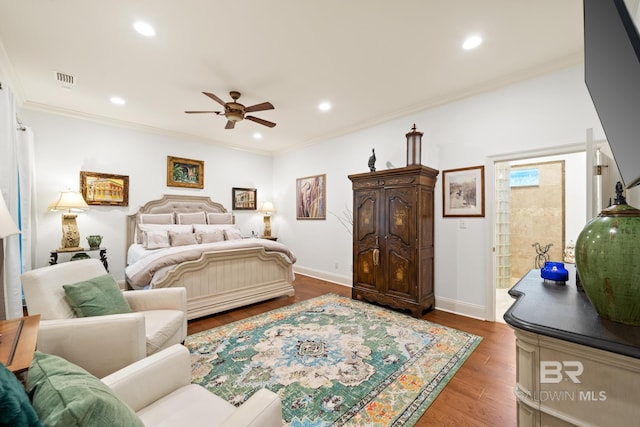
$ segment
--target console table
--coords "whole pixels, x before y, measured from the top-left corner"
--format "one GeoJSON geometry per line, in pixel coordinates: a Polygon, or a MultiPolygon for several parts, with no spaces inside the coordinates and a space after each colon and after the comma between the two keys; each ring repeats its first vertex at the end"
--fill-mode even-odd
{"type": "Polygon", "coordinates": [[[515,391],[517,402],[517,417],[519,426],[624,426],[637,425],[640,421],[640,327],[625,325],[603,319],[598,315],[584,292],[578,290],[575,284],[575,268],[570,270],[570,279],[566,285],[548,284],[540,277],[540,270],[531,270],[508,293],[517,300],[504,315],[504,319],[514,330],[516,338],[516,358],[517,366],[515,391]]]}
{"type": "Polygon", "coordinates": [[[58,263],[59,254],[68,254],[72,255],[71,260],[73,260],[73,256],[77,256],[79,254],[86,255],[86,257],[90,257],[85,253],[99,251],[99,258],[104,266],[106,271],[109,272],[107,254],[107,249],[103,247],[97,248],[90,248],[71,251],[58,250],[58,249],[50,251],[50,259],[49,264],[54,265],[58,263]]]}

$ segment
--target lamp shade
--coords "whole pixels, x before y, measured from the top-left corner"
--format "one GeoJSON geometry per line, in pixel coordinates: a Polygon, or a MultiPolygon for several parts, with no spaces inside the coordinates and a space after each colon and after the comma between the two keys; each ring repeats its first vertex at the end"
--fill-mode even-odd
{"type": "Polygon", "coordinates": [[[20,232],[6,205],[3,197],[0,191],[0,238],[3,239],[8,236],[13,235],[21,233],[20,232]]]}
{"type": "Polygon", "coordinates": [[[77,211],[81,211],[89,208],[89,207],[82,196],[79,192],[68,191],[58,193],[55,200],[48,206],[48,211],[66,211],[71,212],[72,210],[77,211]]]}
{"type": "Polygon", "coordinates": [[[266,202],[263,202],[260,212],[265,213],[263,214],[269,215],[275,212],[275,209],[273,203],[269,201],[264,201],[266,202]]]}

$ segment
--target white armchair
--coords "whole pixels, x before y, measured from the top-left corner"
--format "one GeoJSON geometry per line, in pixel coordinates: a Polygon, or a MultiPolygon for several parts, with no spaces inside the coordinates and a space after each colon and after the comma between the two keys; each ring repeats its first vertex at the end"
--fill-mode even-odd
{"type": "Polygon", "coordinates": [[[259,390],[240,406],[236,407],[202,387],[191,383],[191,359],[188,349],[181,345],[175,345],[124,368],[101,379],[117,396],[134,410],[146,426],[192,426],[199,425],[233,427],[282,427],[282,414],[281,401],[278,395],[266,389],[259,390]]]}
{"type": "Polygon", "coordinates": [[[87,280],[106,274],[104,267],[97,258],[59,264],[32,270],[22,275],[22,282],[28,313],[41,315],[37,346],[39,351],[57,355],[82,367],[97,377],[102,377],[171,345],[183,342],[187,334],[186,303],[186,289],[174,288],[122,292],[134,312],[130,313],[78,318],[66,299],[63,285],[87,280]]]}

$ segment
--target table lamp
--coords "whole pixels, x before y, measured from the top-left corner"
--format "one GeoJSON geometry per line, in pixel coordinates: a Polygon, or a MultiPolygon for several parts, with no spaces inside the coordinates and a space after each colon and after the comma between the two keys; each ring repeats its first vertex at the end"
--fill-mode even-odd
{"type": "Polygon", "coordinates": [[[66,211],[62,216],[62,237],[61,246],[57,251],[76,251],[84,249],[79,246],[80,240],[80,236],[76,220],[77,214],[71,211],[81,211],[85,210],[89,207],[80,193],[71,191],[59,192],[56,198],[48,207],[48,211],[66,211]]]}
{"type": "Polygon", "coordinates": [[[266,237],[271,237],[271,227],[270,218],[271,214],[275,211],[273,203],[268,201],[264,201],[260,210],[264,215],[264,227],[263,237],[268,238],[266,237]]]}
{"type": "Polygon", "coordinates": [[[19,234],[20,232],[8,210],[1,192],[0,193],[0,320],[6,320],[5,302],[4,281],[4,254],[5,238],[11,235],[19,234]]]}

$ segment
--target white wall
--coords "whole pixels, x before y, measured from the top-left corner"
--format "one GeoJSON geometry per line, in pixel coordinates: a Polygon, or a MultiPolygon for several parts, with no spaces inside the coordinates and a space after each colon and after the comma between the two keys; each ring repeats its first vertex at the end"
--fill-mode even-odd
{"type": "Polygon", "coordinates": [[[466,228],[460,229],[458,219],[442,218],[441,176],[436,187],[435,278],[436,305],[441,308],[484,318],[490,303],[487,291],[491,286],[492,265],[493,175],[488,166],[494,165],[489,157],[511,153],[537,151],[586,142],[586,129],[593,128],[597,139],[605,137],[584,84],[582,67],[573,67],[565,70],[398,119],[316,145],[277,155],[274,160],[274,187],[277,191],[278,221],[282,224],[277,232],[291,247],[298,257],[298,269],[327,279],[351,283],[351,237],[331,214],[326,221],[295,221],[295,199],[294,190],[296,177],[327,173],[327,209],[338,214],[347,206],[352,207],[352,193],[348,174],[367,172],[367,161],[372,147],[376,149],[378,170],[385,169],[387,160],[397,167],[406,166],[406,134],[414,123],[423,134],[422,163],[439,170],[486,164],[486,217],[466,219],[466,228]]]}
{"type": "Polygon", "coordinates": [[[586,142],[586,130],[593,127],[596,138],[603,138],[604,134],[585,86],[582,67],[568,69],[443,107],[438,115],[446,124],[442,131],[442,142],[440,146],[441,170],[485,163],[487,175],[485,191],[488,217],[468,222],[466,229],[460,229],[456,220],[442,218],[436,232],[436,241],[445,243],[436,248],[436,297],[447,308],[479,317],[490,317],[487,309],[491,304],[487,290],[493,287],[491,281],[493,273],[492,232],[494,190],[493,175],[488,158],[506,153],[542,151],[556,147],[586,142]],[[446,261],[453,259],[465,260],[464,267],[456,269],[454,281],[447,277],[446,261]]]}
{"type": "MultiPolygon", "coordinates": [[[[32,111],[21,112],[22,120],[35,131],[39,199],[42,203],[38,244],[38,264],[46,264],[49,250],[58,247],[61,234],[59,214],[45,212],[46,206],[60,190],[78,187],[79,170],[130,175],[130,206],[126,208],[94,207],[78,218],[81,235],[103,234],[114,276],[123,277],[125,215],[134,211],[140,204],[166,193],[208,195],[230,208],[232,187],[258,187],[258,200],[272,199],[277,210],[272,219],[273,234],[290,247],[298,258],[297,271],[345,284],[351,284],[352,244],[351,235],[336,217],[352,207],[352,191],[348,175],[368,171],[367,162],[372,148],[376,149],[378,170],[385,169],[388,161],[394,168],[406,165],[406,134],[414,123],[423,134],[422,163],[439,170],[480,165],[492,166],[491,156],[540,150],[585,142],[586,128],[594,128],[596,139],[604,136],[585,87],[581,66],[565,70],[398,119],[324,142],[268,157],[214,146],[199,141],[159,135],[32,111]],[[296,178],[325,173],[327,177],[327,220],[295,220],[295,184],[296,178]],[[192,190],[166,187],[166,155],[205,160],[205,190],[192,190]]],[[[442,218],[440,176],[436,187],[435,280],[436,305],[441,308],[483,318],[490,303],[487,291],[491,286],[492,253],[493,175],[487,166],[485,196],[487,205],[485,218],[469,218],[465,229],[460,229],[458,219],[442,218]]],[[[237,221],[248,235],[252,229],[262,230],[260,214],[236,212],[237,221]]]]}
{"type": "MultiPolygon", "coordinates": [[[[271,179],[272,165],[271,157],[215,146],[198,141],[144,132],[101,124],[90,121],[34,111],[21,111],[22,121],[33,129],[35,136],[35,156],[37,176],[37,199],[39,203],[38,232],[36,267],[48,265],[49,251],[60,246],[61,235],[60,212],[47,212],[46,208],[60,190],[79,190],[79,171],[129,175],[129,207],[94,206],[79,215],[77,220],[81,236],[81,245],[87,246],[86,235],[97,234],[104,236],[102,246],[107,247],[110,270],[117,279],[123,279],[126,258],[125,243],[126,215],[133,213],[144,203],[167,194],[188,194],[211,197],[231,210],[231,187],[257,188],[258,202],[272,197],[271,179]],[[204,190],[166,187],[167,155],[205,161],[204,190]]],[[[262,231],[262,216],[255,212],[237,211],[234,218],[245,235],[251,235],[251,230],[262,231]]]]}

